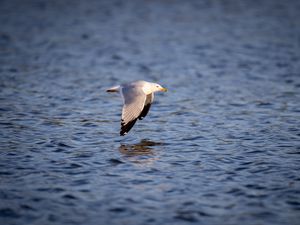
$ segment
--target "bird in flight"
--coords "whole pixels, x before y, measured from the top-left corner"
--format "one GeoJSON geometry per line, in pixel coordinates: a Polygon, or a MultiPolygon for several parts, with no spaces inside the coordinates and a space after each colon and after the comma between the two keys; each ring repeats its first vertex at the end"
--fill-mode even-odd
{"type": "Polygon", "coordinates": [[[160,92],[158,91],[166,92],[167,89],[158,84],[144,81],[137,81],[125,84],[112,87],[106,90],[109,92],[120,92],[121,96],[122,96],[124,105],[123,105],[121,121],[121,126],[120,135],[123,136],[127,134],[134,125],[136,123],[137,119],[142,120],[148,113],[154,98],[154,92],[160,92]]]}

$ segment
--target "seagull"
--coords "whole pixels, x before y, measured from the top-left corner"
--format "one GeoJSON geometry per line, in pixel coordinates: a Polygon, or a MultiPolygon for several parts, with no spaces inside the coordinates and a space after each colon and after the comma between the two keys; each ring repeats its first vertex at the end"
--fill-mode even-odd
{"type": "Polygon", "coordinates": [[[158,84],[145,81],[136,81],[129,83],[112,87],[106,90],[108,92],[118,92],[122,95],[124,105],[122,110],[121,125],[120,136],[126,135],[131,129],[139,118],[141,121],[148,113],[154,98],[154,92],[166,92],[167,89],[158,84]]]}

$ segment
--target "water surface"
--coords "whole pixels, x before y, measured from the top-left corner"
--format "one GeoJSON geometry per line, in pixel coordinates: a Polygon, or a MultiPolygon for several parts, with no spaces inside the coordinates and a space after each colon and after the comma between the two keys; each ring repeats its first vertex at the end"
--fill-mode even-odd
{"type": "Polygon", "coordinates": [[[128,1],[13,1],[0,2],[0,143],[0,221],[4,224],[188,224],[281,224],[297,225],[300,220],[300,75],[300,43],[300,3],[296,1],[128,1]],[[143,121],[139,121],[126,137],[119,137],[120,117],[122,102],[118,95],[105,93],[105,88],[124,82],[138,79],[158,82],[170,90],[166,93],[159,93],[149,114],[143,121]]]}

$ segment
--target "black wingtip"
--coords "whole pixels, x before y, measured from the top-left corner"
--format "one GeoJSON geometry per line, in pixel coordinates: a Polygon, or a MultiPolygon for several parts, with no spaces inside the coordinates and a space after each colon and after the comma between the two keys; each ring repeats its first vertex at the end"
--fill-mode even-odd
{"type": "Polygon", "coordinates": [[[124,136],[128,133],[126,132],[124,132],[120,131],[120,136],[124,136]]]}
{"type": "Polygon", "coordinates": [[[141,113],[138,118],[139,120],[143,120],[144,116],[145,118],[148,113],[151,106],[151,102],[150,104],[145,105],[141,113]]]}
{"type": "Polygon", "coordinates": [[[138,119],[135,119],[131,121],[126,124],[122,121],[121,122],[121,127],[120,136],[125,136],[131,129],[134,125],[137,120],[138,119]]]}

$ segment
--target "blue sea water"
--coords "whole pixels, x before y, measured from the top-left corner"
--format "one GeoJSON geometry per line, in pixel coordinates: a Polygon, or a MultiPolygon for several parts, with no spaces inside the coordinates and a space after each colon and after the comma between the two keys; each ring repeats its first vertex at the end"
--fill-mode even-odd
{"type": "Polygon", "coordinates": [[[114,1],[10,1],[0,1],[0,224],[25,224],[193,224],[298,225],[300,220],[300,105],[300,1],[207,1],[114,1]],[[148,116],[136,124],[126,137],[119,136],[122,101],[120,96],[104,92],[107,87],[134,80],[144,80],[157,82],[168,88],[170,92],[157,94],[148,116]]]}

